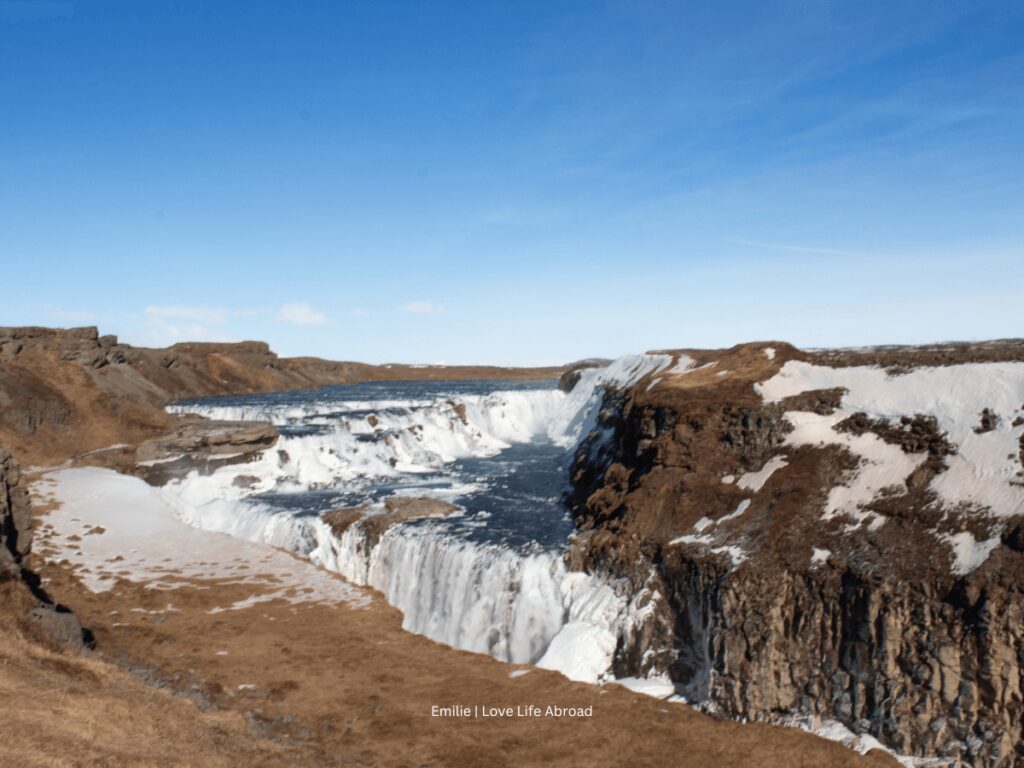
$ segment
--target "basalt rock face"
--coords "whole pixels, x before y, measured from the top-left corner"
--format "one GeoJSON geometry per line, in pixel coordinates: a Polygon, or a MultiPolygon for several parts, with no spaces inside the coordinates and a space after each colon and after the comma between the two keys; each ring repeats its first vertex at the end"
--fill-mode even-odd
{"type": "Polygon", "coordinates": [[[20,466],[6,449],[0,447],[0,578],[17,578],[20,574],[20,563],[31,549],[31,508],[27,491],[21,484],[20,466]]]}
{"type": "Polygon", "coordinates": [[[6,618],[11,619],[26,633],[51,646],[80,650],[92,644],[91,634],[83,629],[74,614],[64,607],[53,603],[39,587],[36,575],[25,567],[24,560],[31,551],[32,537],[30,497],[23,483],[19,463],[7,449],[0,447],[0,578],[4,610],[10,612],[6,618]]]}
{"type": "MultiPolygon", "coordinates": [[[[1020,346],[959,354],[935,348],[902,355],[889,348],[877,360],[862,352],[855,359],[807,354],[784,345],[749,345],[718,353],[693,353],[690,369],[656,384],[653,375],[626,390],[607,390],[596,430],[581,445],[574,462],[570,503],[578,530],[568,555],[570,566],[626,579],[656,607],[636,632],[620,640],[614,671],[619,676],[667,673],[689,697],[727,715],[755,719],[802,714],[838,720],[904,754],[951,757],[978,766],[1024,766],[1024,510],[1019,493],[1024,475],[1012,456],[994,448],[1015,443],[1024,424],[1011,427],[1024,405],[943,401],[938,388],[934,412],[865,412],[859,408],[855,366],[885,369],[880,386],[899,393],[893,401],[912,401],[903,390],[918,385],[910,371],[942,377],[934,366],[1020,362],[1020,346]],[[784,379],[802,365],[814,372],[827,365],[834,379],[850,376],[849,389],[830,385],[769,398],[763,382],[784,379]],[[961,431],[949,426],[953,406],[965,413],[961,431]],[[976,467],[977,457],[998,456],[1002,463],[976,467]],[[976,431],[981,412],[987,429],[976,431]]],[[[1013,386],[1024,387],[1024,368],[967,368],[964,376],[1002,376],[1013,386]]]]}

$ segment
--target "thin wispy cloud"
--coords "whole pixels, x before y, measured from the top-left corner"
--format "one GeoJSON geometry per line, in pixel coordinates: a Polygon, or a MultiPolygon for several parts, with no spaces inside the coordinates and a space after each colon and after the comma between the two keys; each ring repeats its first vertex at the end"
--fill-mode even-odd
{"type": "Polygon", "coordinates": [[[441,316],[445,309],[441,306],[428,301],[416,300],[407,303],[399,307],[399,311],[403,313],[424,316],[441,316]]]}
{"type": "Polygon", "coordinates": [[[351,310],[350,314],[354,317],[366,317],[370,314],[368,311],[362,308],[356,308],[351,310]]]}
{"type": "Polygon", "coordinates": [[[299,326],[312,326],[323,325],[329,322],[329,317],[325,314],[314,309],[308,302],[296,302],[282,305],[275,316],[276,321],[299,326]]]}
{"type": "Polygon", "coordinates": [[[779,243],[770,243],[740,239],[734,241],[739,244],[762,249],[782,252],[858,258],[870,258],[874,255],[863,252],[810,245],[779,243]]]}
{"type": "Polygon", "coordinates": [[[223,323],[230,312],[226,308],[195,305],[176,305],[151,305],[146,307],[145,312],[146,316],[153,317],[211,323],[223,323]]]}
{"type": "Polygon", "coordinates": [[[180,322],[158,315],[148,315],[145,320],[144,337],[146,343],[156,346],[164,346],[185,341],[212,342],[224,342],[233,340],[221,327],[212,327],[206,324],[189,321],[180,322]]]}

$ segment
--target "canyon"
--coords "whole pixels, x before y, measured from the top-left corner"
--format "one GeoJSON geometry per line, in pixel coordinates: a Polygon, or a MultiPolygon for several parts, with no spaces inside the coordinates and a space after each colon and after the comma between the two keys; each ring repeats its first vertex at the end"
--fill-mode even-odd
{"type": "MultiPolygon", "coordinates": [[[[555,717],[544,727],[568,749],[547,758],[561,765],[599,765],[608,739],[637,744],[637,765],[660,765],[685,742],[695,764],[806,765],[895,764],[880,748],[944,765],[1024,765],[1021,750],[1021,569],[1024,564],[1024,343],[1017,341],[853,350],[800,350],[779,341],[745,344],[726,350],[670,350],[545,370],[388,366],[280,358],[259,342],[136,350],[94,330],[0,329],[0,443],[33,466],[26,480],[5,455],[4,539],[13,582],[38,583],[70,605],[89,630],[89,643],[43,638],[21,620],[10,632],[52,654],[86,654],[95,678],[161,679],[161,692],[187,693],[224,722],[219,736],[247,754],[258,744],[266,764],[342,764],[344,751],[381,766],[434,757],[439,765],[541,764],[530,734],[513,720],[490,717],[513,751],[469,759],[460,751],[485,733],[459,726],[451,743],[425,716],[438,701],[476,701],[482,685],[502,698],[492,706],[594,707],[584,734],[555,717]],[[391,482],[428,469],[435,484],[451,466],[538,442],[551,445],[540,461],[566,452],[565,502],[571,521],[567,543],[497,548],[479,532],[502,522],[429,485],[320,511],[285,514],[260,500],[300,489],[312,499],[372,476],[391,482]],[[147,588],[141,562],[79,564],[115,533],[117,493],[170,506],[159,535],[222,537],[286,549],[322,577],[280,565],[276,586],[174,562],[166,595],[147,588]],[[388,754],[377,726],[334,733],[322,727],[323,676],[391,710],[431,748],[388,754]],[[357,660],[377,642],[386,636],[388,669],[396,669],[414,701],[400,704],[400,679],[386,681],[357,660]],[[409,390],[400,381],[512,381],[497,389],[409,390]],[[59,511],[75,494],[105,499],[92,522],[59,511]],[[850,733],[863,755],[779,724],[850,733]],[[421,589],[442,570],[468,589],[425,598],[421,589]],[[661,699],[614,686],[571,683],[545,666],[576,680],[659,687],[661,699]],[[296,601],[292,579],[306,579],[331,600],[296,601]],[[29,548],[28,487],[34,494],[38,554],[29,548]],[[357,402],[344,386],[376,381],[357,402]],[[439,669],[456,679],[434,697],[439,669]],[[561,376],[560,391],[529,383],[561,376]],[[452,631],[470,616],[480,632],[452,631]],[[422,576],[414,585],[400,578],[409,567],[422,576]]],[[[353,697],[344,710],[378,723],[353,697]]]]}

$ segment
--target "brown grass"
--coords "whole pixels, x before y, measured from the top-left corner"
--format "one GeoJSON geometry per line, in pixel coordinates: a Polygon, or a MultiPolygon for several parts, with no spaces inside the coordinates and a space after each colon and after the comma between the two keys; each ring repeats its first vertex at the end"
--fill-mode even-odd
{"type": "Polygon", "coordinates": [[[0,693],[7,759],[11,765],[252,766],[439,766],[485,768],[532,766],[680,766],[814,768],[825,766],[890,766],[896,763],[878,753],[863,758],[835,744],[793,730],[715,720],[682,705],[665,703],[615,686],[598,687],[570,682],[556,673],[538,670],[510,680],[512,667],[479,655],[454,650],[400,630],[401,614],[378,597],[368,610],[319,604],[295,606],[279,600],[236,611],[210,614],[211,605],[228,605],[252,592],[252,586],[209,581],[167,592],[121,581],[111,593],[91,594],[64,568],[48,565],[43,568],[47,586],[74,605],[83,622],[95,630],[100,650],[91,658],[58,655],[11,633],[0,633],[0,693]],[[469,704],[593,706],[593,719],[439,719],[431,716],[431,705],[469,704]],[[117,669],[115,664],[147,670],[145,677],[179,693],[175,697],[117,669]],[[185,693],[210,710],[201,711],[185,693]]]}

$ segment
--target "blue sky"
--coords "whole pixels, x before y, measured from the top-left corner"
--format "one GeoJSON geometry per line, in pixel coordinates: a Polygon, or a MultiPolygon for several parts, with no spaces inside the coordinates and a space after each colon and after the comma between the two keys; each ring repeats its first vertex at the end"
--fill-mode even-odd
{"type": "Polygon", "coordinates": [[[184,339],[266,339],[279,352],[371,361],[541,363],[667,347],[718,346],[767,337],[818,346],[1024,336],[1024,6],[1017,2],[576,2],[332,2],[276,3],[0,2],[0,274],[5,284],[0,324],[94,324],[135,344],[160,345],[184,339]]]}

